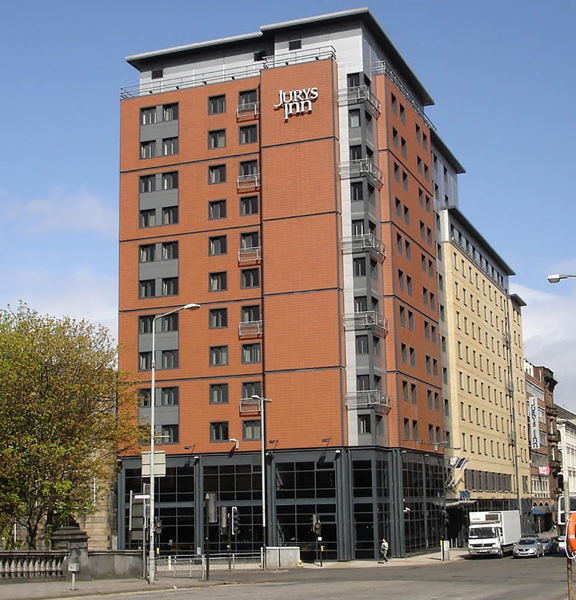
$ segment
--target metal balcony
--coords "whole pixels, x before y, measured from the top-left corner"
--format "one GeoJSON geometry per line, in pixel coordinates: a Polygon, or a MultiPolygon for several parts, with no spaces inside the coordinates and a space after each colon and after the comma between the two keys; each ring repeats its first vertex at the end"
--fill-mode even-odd
{"type": "Polygon", "coordinates": [[[383,186],[383,178],[382,173],[370,158],[364,158],[341,163],[340,168],[340,177],[343,179],[366,177],[373,185],[379,189],[383,186]]]}
{"type": "Polygon", "coordinates": [[[506,385],[506,390],[508,395],[513,395],[514,390],[514,386],[512,382],[507,382],[506,385]]]}
{"type": "Polygon", "coordinates": [[[365,84],[361,86],[339,90],[338,97],[339,105],[364,104],[365,106],[372,115],[377,118],[381,112],[381,104],[377,98],[365,84]]]}
{"type": "Polygon", "coordinates": [[[388,412],[391,407],[391,399],[388,393],[386,394],[379,390],[368,390],[364,391],[360,391],[346,396],[346,405],[349,410],[360,409],[374,409],[378,412],[388,412]]]}
{"type": "Polygon", "coordinates": [[[386,335],[389,329],[388,326],[388,319],[376,311],[364,311],[360,312],[356,312],[345,316],[345,330],[354,330],[371,329],[375,335],[382,337],[386,335]]]}
{"type": "Polygon", "coordinates": [[[506,332],[505,331],[502,335],[503,341],[504,346],[510,348],[511,342],[511,337],[510,333],[506,332]]]}
{"type": "Polygon", "coordinates": [[[257,247],[241,248],[238,252],[238,262],[243,263],[256,263],[261,261],[262,255],[262,248],[259,246],[257,247]]]}
{"type": "Polygon", "coordinates": [[[560,434],[559,432],[556,432],[552,433],[548,433],[547,436],[549,442],[559,442],[561,441],[560,434]]]}
{"type": "Polygon", "coordinates": [[[259,114],[259,102],[251,102],[253,103],[248,103],[237,106],[237,119],[249,119],[256,118],[259,114]]]}
{"type": "Polygon", "coordinates": [[[262,319],[257,321],[247,321],[239,323],[239,337],[252,337],[261,336],[263,332],[263,323],[262,319]]]}
{"type": "Polygon", "coordinates": [[[239,405],[239,410],[240,414],[260,414],[260,402],[251,398],[241,398],[239,405]]]}
{"type": "Polygon", "coordinates": [[[342,238],[343,253],[348,254],[359,252],[369,252],[372,257],[380,262],[382,262],[386,255],[386,250],[384,244],[373,234],[363,234],[342,238]]]}
{"type": "Polygon", "coordinates": [[[254,174],[244,175],[238,176],[237,181],[237,188],[239,192],[248,191],[259,189],[260,185],[260,173],[254,174]]]}
{"type": "Polygon", "coordinates": [[[515,432],[509,432],[507,435],[510,443],[513,445],[515,445],[516,441],[516,436],[515,432]]]}

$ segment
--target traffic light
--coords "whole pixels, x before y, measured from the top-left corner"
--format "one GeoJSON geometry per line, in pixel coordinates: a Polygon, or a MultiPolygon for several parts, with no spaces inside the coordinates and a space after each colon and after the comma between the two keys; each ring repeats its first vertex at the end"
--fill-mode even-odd
{"type": "Polygon", "coordinates": [[[162,523],[161,519],[156,518],[154,521],[154,532],[156,535],[160,535],[162,532],[162,523]]]}
{"type": "Polygon", "coordinates": [[[233,506],[231,510],[232,526],[232,535],[238,535],[240,531],[239,515],[238,508],[238,507],[233,506]]]}
{"type": "Polygon", "coordinates": [[[313,514],[312,517],[312,532],[318,536],[322,535],[321,534],[321,522],[319,517],[317,514],[313,514]]]}

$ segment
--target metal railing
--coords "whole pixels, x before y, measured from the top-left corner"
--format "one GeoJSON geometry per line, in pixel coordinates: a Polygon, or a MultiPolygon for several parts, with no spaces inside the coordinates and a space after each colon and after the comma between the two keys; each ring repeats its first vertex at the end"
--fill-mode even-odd
{"type": "Polygon", "coordinates": [[[260,62],[240,67],[228,67],[224,66],[220,69],[197,73],[191,75],[154,80],[122,87],[120,94],[121,99],[135,98],[144,95],[162,93],[212,84],[259,76],[261,70],[328,59],[335,59],[336,55],[335,50],[332,46],[323,46],[317,48],[313,48],[266,57],[260,62]]]}
{"type": "Polygon", "coordinates": [[[236,113],[238,118],[253,118],[259,115],[259,102],[252,102],[250,103],[242,104],[237,107],[236,113]]]}
{"type": "Polygon", "coordinates": [[[260,410],[261,408],[259,400],[249,397],[240,399],[239,408],[240,410],[240,414],[245,414],[249,413],[254,414],[260,414],[260,410]]]}
{"type": "Polygon", "coordinates": [[[0,580],[60,577],[64,576],[63,567],[64,561],[68,553],[65,551],[2,551],[0,554],[0,580]]]}
{"type": "Polygon", "coordinates": [[[370,158],[365,158],[342,162],[340,166],[340,177],[344,179],[347,178],[368,177],[376,187],[381,188],[383,184],[383,178],[382,173],[370,158]]]}
{"type": "Polygon", "coordinates": [[[249,190],[256,189],[260,187],[260,174],[259,173],[255,174],[243,175],[238,176],[237,181],[237,190],[249,190]]]}
{"type": "Polygon", "coordinates": [[[386,335],[389,329],[388,324],[388,319],[376,311],[360,311],[345,316],[345,329],[349,330],[356,329],[372,329],[375,334],[382,336],[386,335]]]}
{"type": "Polygon", "coordinates": [[[381,103],[366,85],[342,89],[338,93],[338,101],[340,105],[356,104],[363,103],[370,109],[373,116],[378,116],[381,112],[381,103]]]}
{"type": "MultiPolygon", "coordinates": [[[[205,568],[205,556],[191,555],[189,556],[161,556],[156,559],[156,575],[159,577],[187,577],[192,578],[202,576],[205,568]]],[[[252,570],[263,569],[262,552],[232,552],[234,553],[210,554],[209,563],[210,570],[252,570]]]]}
{"type": "Polygon", "coordinates": [[[401,79],[397,75],[388,63],[384,60],[377,62],[373,71],[374,75],[384,74],[393,82],[404,97],[417,113],[429,129],[436,131],[436,127],[434,125],[425,113],[421,104],[408,89],[401,79]]]}
{"type": "Polygon", "coordinates": [[[262,257],[261,249],[263,249],[259,246],[257,247],[241,248],[238,252],[238,262],[253,262],[260,261],[262,257]]]}
{"type": "Polygon", "coordinates": [[[247,321],[239,323],[239,337],[258,336],[262,335],[263,331],[263,320],[258,320],[256,321],[247,321]]]}
{"type": "Polygon", "coordinates": [[[364,252],[368,251],[378,260],[382,262],[386,255],[386,250],[384,244],[373,234],[361,234],[343,238],[342,242],[343,248],[343,253],[348,254],[358,252],[364,252]]]}
{"type": "Polygon", "coordinates": [[[389,411],[391,407],[391,396],[379,390],[364,390],[346,396],[347,409],[358,409],[373,408],[380,412],[385,411],[389,411]]]}

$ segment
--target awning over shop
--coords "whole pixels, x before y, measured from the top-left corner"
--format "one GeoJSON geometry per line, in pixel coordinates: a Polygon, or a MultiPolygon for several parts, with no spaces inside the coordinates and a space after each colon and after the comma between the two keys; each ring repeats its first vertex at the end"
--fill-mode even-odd
{"type": "Polygon", "coordinates": [[[462,499],[464,500],[447,501],[445,506],[446,508],[447,509],[459,507],[472,505],[476,503],[476,500],[468,499],[462,499]]]}

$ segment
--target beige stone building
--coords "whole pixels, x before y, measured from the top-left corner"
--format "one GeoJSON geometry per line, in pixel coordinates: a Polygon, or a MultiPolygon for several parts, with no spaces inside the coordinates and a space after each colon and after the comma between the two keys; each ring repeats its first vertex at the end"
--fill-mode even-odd
{"type": "MultiPolygon", "coordinates": [[[[449,537],[461,543],[465,542],[468,511],[516,509],[520,503],[526,528],[530,522],[530,470],[525,392],[524,387],[521,308],[525,305],[519,296],[509,293],[509,278],[514,272],[458,209],[456,202],[440,202],[443,194],[437,193],[438,264],[440,299],[440,326],[442,349],[442,372],[446,438],[447,481],[446,500],[449,537]]],[[[446,149],[435,147],[434,159],[440,170],[453,158],[446,149]]]]}

